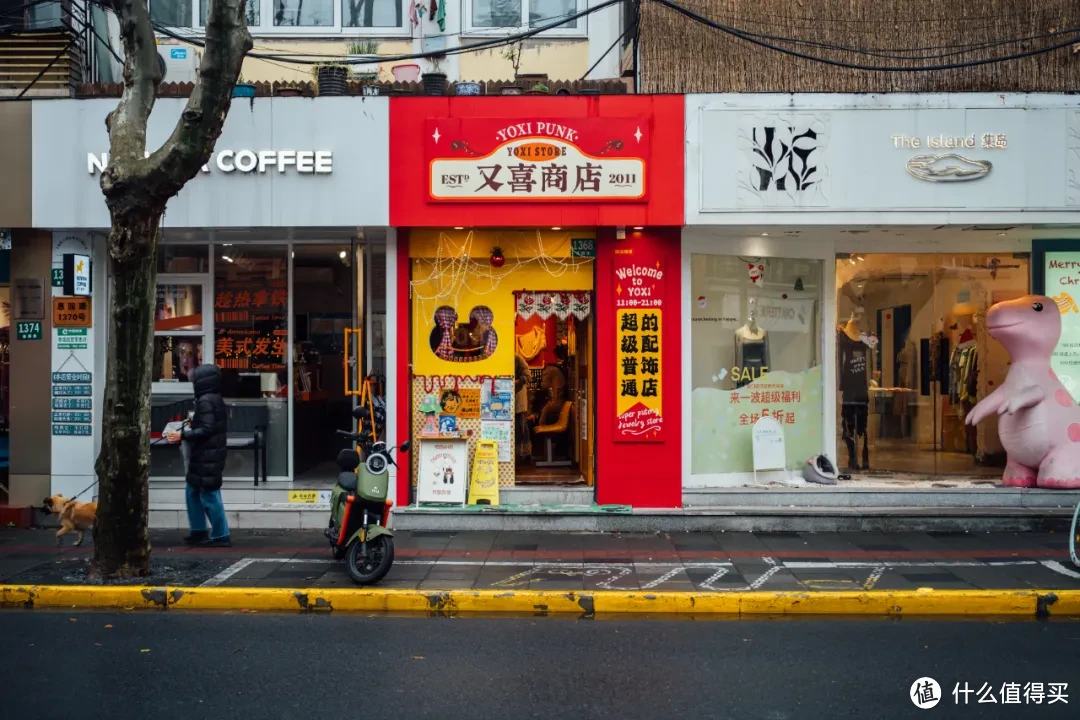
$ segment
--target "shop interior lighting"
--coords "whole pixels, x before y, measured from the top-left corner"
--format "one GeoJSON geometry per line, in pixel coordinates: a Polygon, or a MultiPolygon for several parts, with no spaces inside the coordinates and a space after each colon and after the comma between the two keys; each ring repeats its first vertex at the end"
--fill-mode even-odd
{"type": "Polygon", "coordinates": [[[339,258],[343,260],[347,257],[347,251],[343,250],[339,252],[339,258]]]}
{"type": "Polygon", "coordinates": [[[641,231],[643,230],[643,226],[635,226],[632,228],[636,231],[641,231]]]}
{"type": "Polygon", "coordinates": [[[455,226],[454,229],[459,231],[464,229],[464,227],[462,226],[455,226]]]}
{"type": "Polygon", "coordinates": [[[233,263],[233,259],[226,255],[224,255],[223,254],[222,259],[230,263],[233,263]]]}
{"type": "Polygon", "coordinates": [[[560,231],[562,228],[558,226],[555,226],[550,229],[553,231],[560,231]]]}

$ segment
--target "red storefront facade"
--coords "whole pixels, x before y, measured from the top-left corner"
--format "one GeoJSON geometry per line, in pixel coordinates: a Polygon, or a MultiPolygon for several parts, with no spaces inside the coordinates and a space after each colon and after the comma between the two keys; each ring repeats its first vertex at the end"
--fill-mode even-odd
{"type": "MultiPolygon", "coordinates": [[[[478,438],[513,438],[513,453],[504,447],[499,454],[498,477],[500,488],[543,485],[553,479],[595,487],[595,503],[651,508],[680,507],[682,484],[680,368],[682,364],[680,231],[684,212],[684,100],[678,96],[393,98],[390,111],[390,224],[397,229],[397,358],[396,437],[422,440],[424,419],[452,417],[453,433],[470,437],[468,461],[471,467],[478,438]]],[[[398,476],[397,495],[399,507],[418,498],[422,459],[419,451],[398,476]]]]}

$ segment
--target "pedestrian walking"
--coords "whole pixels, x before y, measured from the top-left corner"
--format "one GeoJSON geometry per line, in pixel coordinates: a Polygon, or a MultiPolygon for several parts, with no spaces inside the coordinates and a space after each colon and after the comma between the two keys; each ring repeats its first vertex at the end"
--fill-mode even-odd
{"type": "Polygon", "coordinates": [[[184,538],[185,543],[207,546],[231,546],[228,524],[220,491],[227,450],[227,409],[220,392],[222,371],[214,364],[203,364],[194,369],[191,374],[195,398],[195,408],[188,425],[180,432],[172,431],[165,436],[171,444],[183,443],[188,446],[186,476],[186,505],[191,534],[184,538]],[[207,517],[211,526],[207,530],[207,517]]]}

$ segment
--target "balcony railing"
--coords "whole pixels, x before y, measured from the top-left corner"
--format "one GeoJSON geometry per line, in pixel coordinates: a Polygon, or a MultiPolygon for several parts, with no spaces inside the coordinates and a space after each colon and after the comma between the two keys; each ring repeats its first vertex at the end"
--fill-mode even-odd
{"type": "MultiPolygon", "coordinates": [[[[603,95],[628,94],[627,83],[622,80],[609,79],[605,80],[553,80],[545,82],[549,95],[603,95]]],[[[394,82],[364,83],[354,81],[347,83],[346,95],[362,95],[366,93],[365,86],[377,85],[380,95],[397,96],[425,95],[422,82],[394,82]]],[[[255,82],[255,96],[260,97],[298,94],[309,97],[316,94],[314,84],[310,82],[255,82]]],[[[74,95],[81,98],[120,97],[122,90],[121,83],[78,84],[74,95]]],[[[193,83],[176,83],[164,82],[158,88],[157,97],[187,98],[194,87],[193,83]]],[[[500,80],[481,82],[483,95],[501,95],[503,87],[521,87],[521,81],[500,80]]],[[[446,95],[456,95],[455,83],[449,83],[446,95]]]]}
{"type": "Polygon", "coordinates": [[[88,3],[81,0],[62,0],[33,3],[25,0],[0,0],[0,95],[69,95],[77,84],[95,78],[96,55],[88,3]]]}

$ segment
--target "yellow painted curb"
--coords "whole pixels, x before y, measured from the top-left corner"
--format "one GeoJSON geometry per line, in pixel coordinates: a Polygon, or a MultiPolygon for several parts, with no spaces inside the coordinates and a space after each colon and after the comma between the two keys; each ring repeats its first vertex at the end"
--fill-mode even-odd
{"type": "Polygon", "coordinates": [[[30,586],[0,585],[0,608],[153,609],[288,612],[298,611],[403,612],[429,613],[438,612],[518,613],[778,615],[783,614],[867,615],[1013,615],[1021,616],[1080,615],[1080,590],[958,590],[791,592],[704,592],[476,590],[430,591],[374,588],[332,589],[74,586],[30,586]]]}

